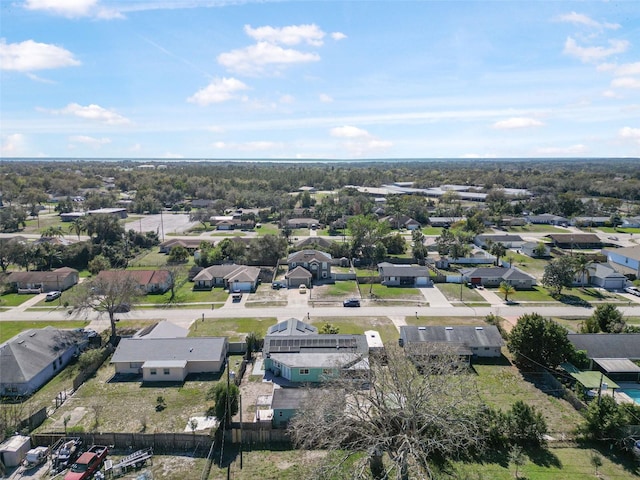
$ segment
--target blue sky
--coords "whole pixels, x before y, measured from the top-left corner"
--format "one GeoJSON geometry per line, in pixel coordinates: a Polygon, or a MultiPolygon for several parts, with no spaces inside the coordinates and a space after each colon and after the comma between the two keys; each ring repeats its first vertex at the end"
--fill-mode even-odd
{"type": "Polygon", "coordinates": [[[2,157],[297,159],[559,157],[640,157],[640,10],[637,1],[470,1],[342,1],[104,0],[0,0],[0,144],[2,157]]]}

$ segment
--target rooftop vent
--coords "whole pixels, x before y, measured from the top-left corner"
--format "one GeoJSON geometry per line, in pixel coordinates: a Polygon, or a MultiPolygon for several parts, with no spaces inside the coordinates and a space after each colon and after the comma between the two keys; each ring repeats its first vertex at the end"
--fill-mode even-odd
{"type": "Polygon", "coordinates": [[[453,327],[447,326],[449,327],[445,327],[445,330],[453,330],[453,327]]]}
{"type": "Polygon", "coordinates": [[[476,329],[475,330],[479,331],[484,329],[482,328],[484,327],[478,326],[474,328],[476,329]]]}
{"type": "Polygon", "coordinates": [[[417,328],[419,329],[417,330],[424,330],[422,331],[426,330],[426,327],[422,326],[417,328]]]}

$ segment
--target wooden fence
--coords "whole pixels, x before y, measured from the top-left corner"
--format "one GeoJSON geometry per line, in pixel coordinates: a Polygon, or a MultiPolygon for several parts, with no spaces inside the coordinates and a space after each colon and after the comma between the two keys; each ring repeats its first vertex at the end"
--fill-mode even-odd
{"type": "MultiPolygon", "coordinates": [[[[207,456],[211,443],[215,440],[210,435],[199,433],[153,433],[149,434],[141,433],[79,433],[74,432],[73,437],[80,437],[84,445],[106,445],[113,449],[120,450],[136,450],[146,448],[152,448],[157,453],[188,452],[193,455],[203,457],[207,456]]],[[[51,446],[59,439],[65,437],[64,433],[42,433],[30,435],[34,446],[51,446]]]]}
{"type": "Polygon", "coordinates": [[[87,368],[79,373],[73,380],[73,391],[77,390],[87,379],[94,375],[107,358],[113,351],[112,347],[109,345],[105,347],[100,357],[92,364],[87,368]]]}
{"type": "Polygon", "coordinates": [[[285,429],[274,429],[270,424],[253,423],[245,422],[241,424],[238,422],[233,422],[230,429],[225,430],[225,441],[235,444],[242,444],[243,450],[250,450],[254,449],[258,450],[271,448],[277,446],[283,448],[292,448],[292,442],[285,429]]]}

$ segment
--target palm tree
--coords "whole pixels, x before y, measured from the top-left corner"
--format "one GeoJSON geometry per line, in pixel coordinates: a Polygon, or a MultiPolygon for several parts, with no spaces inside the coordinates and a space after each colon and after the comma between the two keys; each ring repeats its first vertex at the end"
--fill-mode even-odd
{"type": "Polygon", "coordinates": [[[69,227],[69,231],[70,233],[74,233],[78,236],[78,240],[80,240],[80,237],[82,233],[86,231],[86,222],[84,218],[85,217],[78,217],[69,227]]]}
{"type": "Polygon", "coordinates": [[[515,287],[508,283],[504,281],[500,283],[499,290],[504,296],[505,303],[506,302],[508,302],[508,296],[514,294],[516,291],[515,287]]]}
{"type": "Polygon", "coordinates": [[[49,226],[43,230],[41,234],[41,238],[63,238],[64,234],[61,226],[49,226]]]}
{"type": "Polygon", "coordinates": [[[589,272],[589,266],[591,265],[591,261],[584,255],[580,254],[574,258],[575,272],[580,275],[581,283],[581,287],[584,288],[585,284],[585,276],[588,280],[589,272]]]}
{"type": "Polygon", "coordinates": [[[506,248],[501,242],[497,242],[492,245],[490,251],[491,254],[496,256],[496,265],[500,265],[500,258],[505,255],[507,249],[506,248]]]}

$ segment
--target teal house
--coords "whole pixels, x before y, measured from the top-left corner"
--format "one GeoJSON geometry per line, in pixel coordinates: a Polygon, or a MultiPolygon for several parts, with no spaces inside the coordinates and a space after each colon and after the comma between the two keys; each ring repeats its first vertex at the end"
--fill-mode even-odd
{"type": "Polygon", "coordinates": [[[264,340],[263,355],[265,371],[294,384],[317,383],[335,376],[347,374],[359,379],[369,370],[368,355],[369,348],[365,335],[318,334],[316,328],[297,319],[293,318],[270,327],[264,340]]]}

